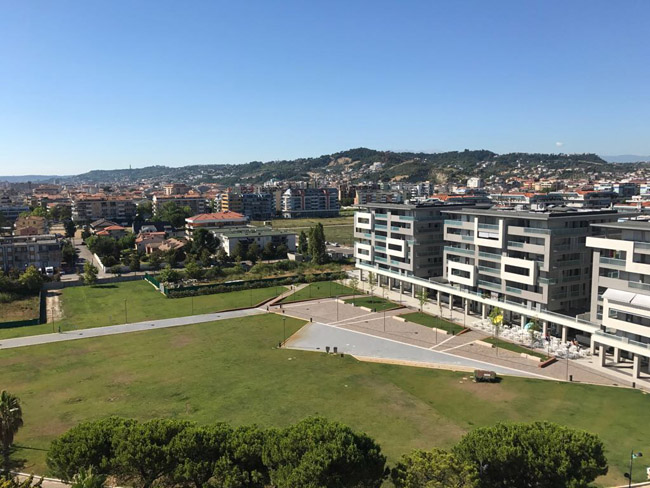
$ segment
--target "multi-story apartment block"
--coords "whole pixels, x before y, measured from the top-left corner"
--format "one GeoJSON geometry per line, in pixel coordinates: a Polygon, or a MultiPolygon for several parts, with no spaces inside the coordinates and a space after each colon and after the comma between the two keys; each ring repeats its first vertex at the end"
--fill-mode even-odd
{"type": "Polygon", "coordinates": [[[191,238],[194,231],[200,228],[204,228],[210,231],[215,231],[222,228],[245,227],[249,219],[245,216],[239,213],[228,211],[220,212],[201,214],[196,215],[185,219],[186,223],[185,227],[187,236],[191,238]]]}
{"type": "Polygon", "coordinates": [[[221,195],[220,204],[221,211],[229,211],[241,213],[246,216],[251,220],[271,220],[275,215],[275,200],[273,195],[269,193],[244,193],[226,192],[221,195]]]}
{"type": "Polygon", "coordinates": [[[282,245],[286,247],[288,252],[295,252],[296,248],[296,235],[294,232],[262,226],[263,227],[237,228],[230,228],[226,227],[213,231],[219,240],[220,246],[224,249],[228,256],[231,256],[238,243],[242,243],[246,247],[254,243],[258,245],[260,249],[264,249],[269,242],[276,248],[282,245]]]}
{"type": "Polygon", "coordinates": [[[449,208],[461,208],[466,205],[453,205],[440,202],[430,202],[411,204],[368,204],[359,208],[354,217],[355,257],[358,263],[384,270],[397,276],[406,275],[421,277],[433,277],[442,275],[443,263],[443,217],[441,210],[449,208]]]}
{"type": "Polygon", "coordinates": [[[492,209],[477,209],[443,210],[447,217],[444,224],[444,278],[461,289],[488,295],[521,304],[532,310],[564,311],[569,313],[588,310],[590,297],[591,253],[585,243],[588,236],[596,235],[600,229],[589,224],[612,222],[617,219],[617,212],[612,210],[584,210],[561,208],[543,211],[492,209]]]}
{"type": "Polygon", "coordinates": [[[650,356],[650,222],[629,220],[625,221],[593,225],[605,231],[601,237],[587,237],[587,246],[593,250],[593,275],[591,297],[590,320],[601,325],[601,329],[592,334],[592,341],[599,346],[601,363],[605,365],[606,348],[612,347],[614,363],[619,363],[623,357],[631,359],[633,364],[633,377],[637,379],[641,367],[648,364],[650,356]]]}
{"type": "Polygon", "coordinates": [[[178,207],[189,207],[192,214],[200,214],[206,212],[207,204],[205,197],[199,193],[194,191],[189,192],[184,194],[155,194],[153,197],[153,210],[155,215],[159,214],[165,204],[169,202],[175,202],[178,207]]]}
{"type": "Polygon", "coordinates": [[[292,188],[285,191],[282,197],[282,217],[287,218],[318,217],[331,217],[339,215],[340,207],[338,196],[338,190],[335,188],[316,188],[296,189],[292,188]]]}
{"type": "Polygon", "coordinates": [[[114,195],[97,194],[93,195],[83,194],[73,198],[72,209],[72,217],[75,222],[91,222],[100,219],[109,219],[118,223],[128,223],[132,221],[136,214],[136,205],[131,197],[114,195]]]}
{"type": "Polygon", "coordinates": [[[635,195],[639,193],[639,185],[635,183],[631,182],[602,182],[594,185],[594,189],[598,191],[611,191],[617,193],[620,197],[624,198],[628,198],[635,195]]]}
{"type": "Polygon", "coordinates": [[[12,269],[22,272],[30,266],[34,266],[39,269],[43,270],[47,267],[51,266],[57,269],[61,267],[61,251],[62,243],[55,235],[41,235],[39,236],[26,236],[0,237],[0,268],[3,272],[7,272],[12,269]]]}
{"type": "Polygon", "coordinates": [[[402,194],[400,191],[360,188],[355,191],[354,204],[357,205],[364,205],[370,203],[400,203],[404,200],[402,194]]]}

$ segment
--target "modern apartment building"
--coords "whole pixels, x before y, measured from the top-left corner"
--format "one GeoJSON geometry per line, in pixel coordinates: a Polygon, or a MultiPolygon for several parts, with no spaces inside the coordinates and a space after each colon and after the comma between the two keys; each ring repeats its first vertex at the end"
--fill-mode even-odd
{"type": "Polygon", "coordinates": [[[282,244],[286,247],[288,252],[295,252],[296,248],[296,233],[287,230],[273,229],[270,227],[261,226],[263,227],[237,228],[224,228],[214,231],[220,242],[220,246],[224,249],[228,256],[231,256],[238,243],[242,243],[246,247],[254,243],[258,245],[261,251],[269,242],[276,248],[282,244]]]}
{"type": "Polygon", "coordinates": [[[269,193],[245,193],[228,192],[221,194],[220,207],[221,211],[229,211],[241,213],[251,220],[271,220],[275,215],[275,199],[273,195],[269,193]]]}
{"type": "Polygon", "coordinates": [[[282,217],[287,218],[320,217],[333,217],[339,215],[340,207],[338,196],[338,190],[335,188],[314,188],[298,189],[292,188],[285,191],[282,197],[282,217]]]}
{"type": "Polygon", "coordinates": [[[0,268],[3,272],[7,272],[12,269],[22,272],[27,268],[32,265],[39,269],[44,269],[49,266],[59,269],[61,265],[61,251],[62,243],[55,235],[40,235],[38,236],[26,236],[0,237],[0,268]]]}
{"type": "Polygon", "coordinates": [[[590,224],[613,222],[617,219],[617,212],[612,210],[587,210],[569,209],[564,207],[541,211],[496,209],[473,209],[445,210],[446,219],[444,223],[444,278],[460,289],[500,298],[523,305],[532,310],[560,311],[571,314],[585,311],[589,308],[591,275],[591,252],[586,246],[586,237],[599,234],[600,228],[590,224]]]}
{"type": "Polygon", "coordinates": [[[215,231],[223,228],[244,227],[247,225],[248,221],[247,217],[239,213],[228,211],[220,212],[201,214],[195,215],[185,219],[186,223],[185,227],[187,236],[191,238],[194,231],[200,228],[204,228],[210,231],[215,231]]]}
{"type": "Polygon", "coordinates": [[[96,194],[95,195],[83,194],[73,198],[72,209],[72,217],[75,222],[91,222],[100,219],[109,219],[119,223],[124,223],[131,222],[134,218],[136,214],[136,204],[131,197],[114,195],[96,194]]]}
{"type": "Polygon", "coordinates": [[[601,325],[601,329],[592,335],[592,341],[599,345],[601,361],[605,363],[605,349],[612,346],[614,363],[619,363],[623,357],[633,360],[633,377],[638,378],[640,368],[648,364],[650,356],[650,222],[630,220],[595,225],[604,232],[601,237],[587,237],[587,246],[593,250],[593,276],[591,298],[590,320],[601,325]]]}
{"type": "Polygon", "coordinates": [[[384,190],[376,189],[360,188],[355,191],[354,204],[357,205],[363,205],[371,203],[401,203],[403,200],[403,196],[401,192],[396,190],[384,190]]]}
{"type": "Polygon", "coordinates": [[[360,206],[354,217],[355,257],[358,263],[384,270],[396,276],[409,275],[420,277],[434,277],[442,275],[443,265],[443,209],[453,208],[460,209],[467,205],[448,204],[441,202],[430,202],[413,204],[387,204],[373,203],[360,206]]]}
{"type": "Polygon", "coordinates": [[[163,206],[164,205],[169,202],[175,202],[180,207],[189,207],[193,215],[194,214],[200,214],[206,212],[207,205],[205,197],[199,193],[191,190],[190,192],[182,194],[157,194],[153,196],[153,210],[155,215],[159,214],[163,206]]]}

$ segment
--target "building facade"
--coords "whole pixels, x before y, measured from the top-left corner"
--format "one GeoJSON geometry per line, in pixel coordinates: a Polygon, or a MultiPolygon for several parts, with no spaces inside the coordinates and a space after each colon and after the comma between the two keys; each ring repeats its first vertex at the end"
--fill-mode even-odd
{"type": "Polygon", "coordinates": [[[200,228],[203,228],[209,231],[215,231],[225,227],[241,227],[246,226],[248,222],[248,218],[240,213],[227,211],[223,212],[219,212],[202,214],[195,215],[185,219],[186,225],[186,233],[189,238],[191,238],[194,231],[200,228]]]}
{"type": "Polygon", "coordinates": [[[285,246],[288,252],[295,252],[296,248],[296,234],[290,231],[284,230],[273,229],[269,227],[252,227],[248,228],[224,228],[214,231],[216,236],[220,242],[220,246],[224,249],[228,256],[230,256],[239,242],[247,247],[255,242],[262,251],[270,242],[276,248],[281,245],[285,246]]]}
{"type": "Polygon", "coordinates": [[[304,189],[289,189],[285,191],[282,197],[282,218],[329,217],[339,216],[340,206],[338,196],[338,190],[335,188],[308,188],[304,189]]]}
{"type": "Polygon", "coordinates": [[[100,219],[109,219],[118,223],[128,223],[132,222],[136,214],[136,205],[132,198],[123,196],[115,196],[98,194],[94,195],[89,195],[85,194],[73,198],[72,209],[72,219],[76,222],[91,222],[100,219]]]}
{"type": "Polygon", "coordinates": [[[51,266],[59,270],[61,266],[61,252],[62,242],[55,235],[41,235],[39,236],[26,236],[0,237],[0,268],[3,272],[7,272],[12,269],[22,272],[30,266],[34,266],[38,269],[44,270],[47,267],[51,266]]]}

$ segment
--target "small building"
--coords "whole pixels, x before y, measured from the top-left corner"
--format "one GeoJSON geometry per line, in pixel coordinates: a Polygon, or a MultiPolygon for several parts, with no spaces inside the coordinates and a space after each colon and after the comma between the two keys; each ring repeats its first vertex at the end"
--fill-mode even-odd
{"type": "Polygon", "coordinates": [[[45,218],[40,216],[26,215],[28,216],[19,216],[16,220],[14,226],[14,235],[18,236],[39,235],[43,235],[47,233],[47,222],[45,218]]]}
{"type": "Polygon", "coordinates": [[[245,226],[248,222],[248,218],[240,213],[229,211],[222,211],[224,212],[207,213],[199,214],[185,219],[186,223],[186,231],[187,237],[191,239],[193,232],[200,228],[204,228],[210,231],[215,231],[227,227],[240,227],[245,226]]]}
{"type": "Polygon", "coordinates": [[[95,234],[99,236],[105,236],[110,237],[115,239],[119,239],[125,236],[128,230],[124,227],[119,225],[112,225],[105,228],[95,233],[95,234]]]}
{"type": "Polygon", "coordinates": [[[294,252],[296,249],[296,234],[290,231],[286,230],[273,229],[268,227],[249,227],[245,228],[237,228],[217,230],[213,232],[219,240],[224,250],[229,257],[239,242],[246,246],[256,243],[261,251],[270,242],[276,247],[282,245],[286,246],[288,252],[294,252]]]}
{"type": "Polygon", "coordinates": [[[139,252],[144,252],[149,254],[159,247],[164,241],[166,236],[166,232],[142,232],[136,237],[135,244],[135,249],[139,252]]]}

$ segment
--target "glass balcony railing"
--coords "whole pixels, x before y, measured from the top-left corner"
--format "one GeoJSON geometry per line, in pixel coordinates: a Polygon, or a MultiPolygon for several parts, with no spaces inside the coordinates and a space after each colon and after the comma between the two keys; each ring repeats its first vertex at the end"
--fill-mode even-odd
{"type": "Polygon", "coordinates": [[[443,250],[454,253],[457,253],[474,256],[474,251],[472,250],[461,248],[449,246],[445,246],[443,250]]]}
{"type": "Polygon", "coordinates": [[[506,292],[511,293],[517,294],[521,294],[522,292],[522,290],[518,288],[506,286],[506,292]]]}
{"type": "Polygon", "coordinates": [[[524,233],[542,234],[549,235],[551,234],[551,231],[547,229],[536,228],[530,227],[524,227],[524,233]]]}
{"type": "Polygon", "coordinates": [[[523,248],[524,244],[525,243],[513,241],[508,241],[507,244],[509,247],[522,248],[523,248]]]}
{"type": "Polygon", "coordinates": [[[650,284],[637,282],[628,282],[628,286],[631,288],[638,289],[646,291],[650,291],[650,284]]]}
{"type": "Polygon", "coordinates": [[[501,256],[502,255],[493,253],[485,252],[479,252],[479,256],[484,258],[496,260],[500,261],[501,260],[501,256]]]}
{"type": "Polygon", "coordinates": [[[499,225],[491,224],[483,224],[479,223],[478,226],[479,229],[489,230],[493,230],[498,231],[499,229],[499,225]]]}
{"type": "Polygon", "coordinates": [[[599,260],[600,264],[619,266],[624,267],[626,263],[626,261],[622,259],[603,257],[602,255],[599,260]]]}
{"type": "Polygon", "coordinates": [[[463,221],[459,220],[455,220],[447,219],[445,220],[444,221],[444,225],[455,226],[461,226],[463,225],[463,221]]]}
{"type": "Polygon", "coordinates": [[[482,280],[478,280],[478,283],[479,287],[490,288],[496,290],[501,290],[501,285],[496,283],[491,282],[482,280]]]}

